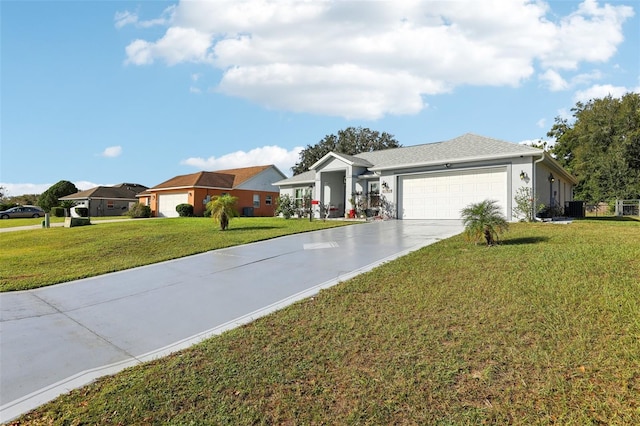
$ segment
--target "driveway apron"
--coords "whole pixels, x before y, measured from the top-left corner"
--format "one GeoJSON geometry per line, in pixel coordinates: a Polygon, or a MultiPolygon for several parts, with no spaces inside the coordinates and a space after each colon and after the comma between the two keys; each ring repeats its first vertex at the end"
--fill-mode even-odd
{"type": "Polygon", "coordinates": [[[112,374],[127,367],[160,357],[267,314],[386,262],[437,241],[461,233],[462,225],[457,221],[392,221],[366,223],[300,234],[210,252],[124,271],[33,290],[0,294],[0,421],[5,422],[58,396],[106,374],[112,374]]]}

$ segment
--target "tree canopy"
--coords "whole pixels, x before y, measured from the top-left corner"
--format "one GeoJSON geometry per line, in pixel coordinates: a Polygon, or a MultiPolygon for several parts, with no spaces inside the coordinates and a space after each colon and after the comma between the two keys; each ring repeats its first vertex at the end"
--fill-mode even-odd
{"type": "Polygon", "coordinates": [[[51,208],[57,206],[59,202],[58,199],[65,196],[78,192],[77,187],[71,182],[65,180],[61,180],[47,189],[47,190],[42,193],[38,199],[38,205],[43,208],[44,211],[49,212],[51,208]]]}
{"type": "Polygon", "coordinates": [[[331,134],[326,136],[315,145],[309,145],[299,154],[299,162],[294,165],[291,169],[294,175],[307,171],[309,167],[331,151],[343,153],[349,155],[353,155],[365,152],[369,152],[391,148],[396,148],[401,146],[393,135],[383,132],[374,131],[368,128],[356,127],[350,127],[339,131],[337,135],[331,134]]]}
{"type": "Polygon", "coordinates": [[[585,103],[578,102],[572,110],[574,121],[570,121],[556,116],[555,123],[547,135],[556,139],[556,143],[552,151],[558,161],[579,180],[574,193],[574,198],[593,202],[610,201],[617,199],[635,199],[640,197],[640,93],[629,93],[620,98],[607,97],[600,99],[595,99],[585,103]]]}

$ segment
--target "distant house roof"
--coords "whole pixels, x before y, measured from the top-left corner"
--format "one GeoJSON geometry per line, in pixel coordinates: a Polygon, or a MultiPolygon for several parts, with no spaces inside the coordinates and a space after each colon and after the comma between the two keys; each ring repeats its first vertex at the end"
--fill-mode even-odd
{"type": "Polygon", "coordinates": [[[191,188],[195,187],[208,188],[231,189],[235,188],[245,182],[270,168],[276,168],[272,165],[265,165],[242,168],[230,169],[214,171],[205,171],[184,175],[177,176],[148,189],[149,191],[179,188],[191,188]]]}
{"type": "Polygon", "coordinates": [[[138,184],[126,183],[122,183],[114,186],[100,186],[58,198],[61,200],[84,200],[89,198],[94,199],[113,199],[136,200],[136,195],[148,189],[146,186],[138,184]]]}

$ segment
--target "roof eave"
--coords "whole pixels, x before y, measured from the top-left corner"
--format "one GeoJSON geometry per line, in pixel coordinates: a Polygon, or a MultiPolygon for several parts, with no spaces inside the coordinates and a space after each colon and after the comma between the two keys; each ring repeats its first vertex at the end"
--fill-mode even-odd
{"type": "Polygon", "coordinates": [[[367,168],[371,171],[384,171],[396,169],[403,169],[428,166],[460,163],[466,163],[476,161],[481,161],[512,158],[527,157],[532,157],[540,154],[536,152],[526,152],[524,153],[512,153],[497,155],[490,155],[469,157],[442,159],[431,161],[401,164],[399,165],[383,166],[377,167],[375,166],[367,168]]]}
{"type": "Polygon", "coordinates": [[[340,160],[351,166],[355,163],[343,157],[338,153],[336,153],[332,151],[326,154],[312,165],[309,168],[309,170],[315,170],[330,157],[332,157],[340,160]]]}
{"type": "Polygon", "coordinates": [[[578,181],[577,178],[572,175],[568,172],[561,166],[559,162],[546,152],[545,151],[544,157],[544,161],[547,165],[551,165],[555,172],[560,174],[574,185],[577,185],[578,181]]]}

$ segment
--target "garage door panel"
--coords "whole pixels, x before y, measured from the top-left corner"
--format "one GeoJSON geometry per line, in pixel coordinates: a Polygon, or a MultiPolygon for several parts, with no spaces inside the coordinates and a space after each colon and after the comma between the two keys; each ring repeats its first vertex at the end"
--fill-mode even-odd
{"type": "Polygon", "coordinates": [[[158,195],[158,217],[178,217],[179,215],[176,210],[176,206],[183,203],[188,203],[188,193],[177,193],[175,194],[162,194],[158,195]]]}
{"type": "Polygon", "coordinates": [[[496,200],[506,216],[507,194],[507,180],[506,167],[477,170],[439,173],[405,176],[400,178],[400,206],[399,217],[406,219],[460,219],[460,210],[470,204],[489,199],[496,200]]]}

